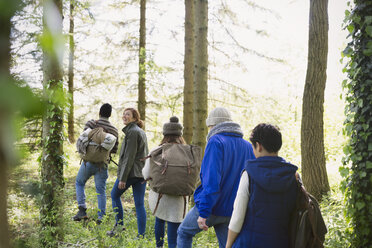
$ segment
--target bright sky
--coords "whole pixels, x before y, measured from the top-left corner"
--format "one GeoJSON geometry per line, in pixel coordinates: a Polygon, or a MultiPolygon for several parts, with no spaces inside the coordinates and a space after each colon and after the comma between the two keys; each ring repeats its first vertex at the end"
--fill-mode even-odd
{"type": "MultiPolygon", "coordinates": [[[[273,13],[251,8],[246,3],[250,1],[238,0],[214,0],[209,2],[209,33],[208,40],[212,46],[214,41],[228,43],[228,45],[219,45],[222,51],[241,63],[241,66],[228,66],[226,57],[211,48],[209,50],[209,59],[211,63],[208,71],[211,78],[217,77],[255,93],[272,95],[279,94],[297,97],[301,99],[306,75],[309,11],[309,0],[260,0],[259,5],[270,9],[273,13]],[[225,16],[223,23],[228,25],[230,31],[241,45],[259,52],[266,56],[283,59],[287,64],[274,63],[250,54],[244,54],[233,47],[232,41],[217,22],[221,15],[217,8],[223,3],[236,14],[236,19],[240,27],[231,28],[231,20],[225,16]],[[261,37],[255,34],[254,29],[262,29],[267,31],[269,37],[261,37]],[[250,29],[244,27],[249,25],[250,29]]],[[[183,82],[184,24],[184,1],[152,0],[147,3],[147,46],[148,52],[159,66],[165,66],[176,67],[176,71],[167,74],[163,80],[167,83],[182,86],[183,82]]],[[[326,93],[326,99],[332,99],[341,94],[341,83],[345,76],[341,73],[343,67],[340,63],[340,54],[346,44],[347,33],[341,28],[347,1],[339,0],[329,0],[329,48],[326,93]]],[[[123,25],[118,29],[108,23],[113,22],[121,22],[139,18],[139,11],[138,6],[128,6],[123,10],[118,8],[108,9],[109,4],[113,1],[95,0],[90,10],[96,19],[96,23],[89,27],[90,24],[84,24],[80,31],[88,28],[108,34],[115,40],[123,40],[123,34],[131,31],[134,36],[138,36],[138,23],[123,25]]],[[[105,53],[110,47],[103,46],[99,41],[104,37],[91,37],[81,41],[76,45],[92,51],[83,55],[85,60],[96,62],[100,60],[96,52],[105,53]]],[[[26,63],[23,68],[26,78],[33,74],[29,71],[35,69],[34,64],[26,63]]],[[[121,70],[135,73],[138,69],[137,63],[134,59],[132,64],[121,70]]],[[[216,82],[210,80],[209,91],[216,90],[216,82]]],[[[121,57],[112,57],[112,61],[120,61],[121,57]]],[[[65,31],[68,26],[68,18],[65,18],[65,31]]],[[[84,64],[81,64],[79,70],[84,70],[84,64]]],[[[103,59],[101,63],[108,63],[103,59]]]]}
{"type": "MultiPolygon", "coordinates": [[[[257,29],[262,28],[268,30],[270,38],[260,38],[252,31],[241,29],[232,30],[236,38],[245,46],[256,50],[268,56],[285,59],[290,67],[268,62],[251,55],[243,55],[237,54],[237,59],[241,60],[247,69],[245,73],[241,68],[233,67],[229,68],[223,67],[216,68],[210,67],[210,75],[224,78],[228,81],[242,87],[263,93],[287,90],[283,85],[292,85],[301,96],[306,73],[307,61],[308,29],[309,15],[309,1],[299,0],[288,0],[284,1],[270,0],[263,0],[259,2],[260,5],[274,11],[281,18],[263,11],[248,9],[244,1],[225,1],[231,9],[237,13],[240,24],[249,26],[257,29]]],[[[151,0],[148,4],[149,8],[147,12],[148,18],[148,27],[151,34],[151,40],[148,40],[148,48],[154,52],[155,61],[160,65],[168,66],[176,63],[182,67],[183,57],[183,20],[184,4],[180,5],[180,1],[163,1],[152,9],[151,0]],[[177,41],[173,39],[172,34],[176,37],[177,41]],[[173,33],[168,32],[173,29],[173,33]]],[[[341,83],[343,79],[342,66],[339,62],[341,52],[346,43],[345,38],[347,34],[341,27],[346,7],[346,1],[338,0],[329,0],[329,20],[330,24],[329,35],[329,46],[327,94],[335,94],[339,95],[341,83]]],[[[212,42],[212,37],[218,40],[231,43],[231,41],[215,22],[216,7],[222,1],[209,1],[209,42],[212,42]]],[[[224,57],[214,53],[209,49],[210,60],[221,64],[224,57]]],[[[178,73],[173,80],[182,81],[182,73],[178,73]]],[[[225,53],[233,54],[229,47],[225,47],[225,53]]],[[[137,16],[136,12],[127,12],[137,16]]]]}

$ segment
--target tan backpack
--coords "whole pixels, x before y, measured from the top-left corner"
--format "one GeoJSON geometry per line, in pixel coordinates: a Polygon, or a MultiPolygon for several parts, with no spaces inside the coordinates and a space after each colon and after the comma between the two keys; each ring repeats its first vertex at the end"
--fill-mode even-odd
{"type": "Polygon", "coordinates": [[[85,138],[81,135],[77,141],[77,148],[82,160],[89,162],[96,163],[109,163],[110,159],[110,150],[105,149],[101,144],[103,143],[107,134],[102,127],[96,127],[90,131],[87,138],[85,136],[85,138]]]}
{"type": "Polygon", "coordinates": [[[164,193],[165,194],[179,196],[184,196],[185,202],[185,210],[186,208],[186,196],[192,195],[196,187],[199,176],[201,164],[201,148],[197,146],[182,144],[167,143],[150,153],[150,185],[151,189],[159,194],[158,201],[155,208],[154,213],[156,212],[160,199],[164,193]]]}

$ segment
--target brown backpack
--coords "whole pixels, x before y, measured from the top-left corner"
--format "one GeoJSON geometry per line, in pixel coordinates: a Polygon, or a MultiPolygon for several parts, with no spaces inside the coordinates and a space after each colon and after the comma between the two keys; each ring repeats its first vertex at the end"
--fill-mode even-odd
{"type": "Polygon", "coordinates": [[[196,187],[199,175],[201,164],[201,148],[197,146],[183,144],[165,143],[157,149],[151,152],[149,156],[150,160],[150,185],[151,189],[159,194],[158,201],[155,208],[154,213],[156,212],[160,199],[164,193],[165,194],[179,196],[183,196],[185,201],[185,210],[186,208],[186,196],[192,195],[196,187]]]}
{"type": "Polygon", "coordinates": [[[108,150],[101,146],[102,142],[103,143],[107,133],[106,133],[102,127],[96,127],[89,132],[88,137],[84,139],[81,135],[77,141],[77,148],[82,160],[89,162],[102,164],[103,163],[108,163],[110,160],[110,150],[108,150]]]}
{"type": "Polygon", "coordinates": [[[325,235],[327,232],[327,228],[323,219],[317,200],[310,194],[306,190],[303,186],[300,179],[298,174],[296,173],[297,190],[296,205],[294,210],[291,216],[290,223],[290,231],[289,235],[290,239],[290,248],[320,248],[324,247],[323,243],[325,239],[325,235]]]}

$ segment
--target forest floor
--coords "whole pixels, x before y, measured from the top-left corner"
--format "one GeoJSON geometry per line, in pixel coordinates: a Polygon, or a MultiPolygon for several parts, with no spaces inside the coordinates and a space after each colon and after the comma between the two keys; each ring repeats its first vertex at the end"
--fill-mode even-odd
{"type": "MultiPolygon", "coordinates": [[[[125,231],[115,238],[106,237],[106,232],[112,229],[115,223],[111,202],[110,193],[116,178],[116,165],[110,163],[109,168],[109,176],[106,189],[107,199],[106,215],[101,226],[95,223],[97,216],[97,201],[93,177],[86,183],[86,199],[89,221],[74,222],[72,218],[78,211],[75,194],[75,178],[80,167],[78,155],[73,144],[65,147],[67,156],[67,165],[64,171],[65,178],[64,203],[64,216],[65,230],[64,242],[58,247],[156,247],[154,233],[154,217],[149,210],[146,195],[145,204],[147,215],[147,225],[145,239],[136,240],[137,232],[137,226],[134,203],[131,188],[123,194],[122,199],[124,211],[125,231]]],[[[21,160],[20,164],[12,169],[9,177],[8,200],[8,217],[12,235],[13,247],[40,247],[38,240],[38,235],[40,228],[38,203],[40,198],[39,181],[39,164],[38,159],[39,153],[32,153],[21,160]]],[[[343,216],[343,197],[339,189],[339,174],[334,174],[337,169],[331,168],[330,182],[332,189],[329,196],[323,200],[321,205],[323,216],[327,224],[329,232],[326,238],[325,247],[348,247],[348,242],[345,241],[347,224],[343,216]]],[[[213,228],[207,231],[199,233],[194,240],[193,247],[219,247],[213,228]]],[[[164,247],[168,247],[166,237],[164,247]]]]}
{"type": "MultiPolygon", "coordinates": [[[[75,190],[75,179],[80,166],[80,160],[77,153],[75,153],[75,147],[71,144],[65,151],[68,155],[68,165],[64,170],[65,181],[64,198],[64,213],[65,233],[64,242],[58,247],[156,247],[154,232],[154,225],[155,219],[148,207],[147,199],[148,187],[146,191],[145,202],[145,206],[147,214],[147,222],[145,238],[140,240],[137,239],[137,225],[134,202],[132,195],[132,190],[130,187],[122,196],[122,200],[124,212],[124,224],[127,229],[117,237],[113,238],[106,236],[106,232],[112,229],[115,223],[114,215],[111,202],[110,193],[116,179],[116,165],[112,163],[109,166],[109,177],[107,181],[106,193],[107,197],[106,215],[101,225],[97,225],[95,221],[97,218],[97,201],[93,176],[89,179],[85,187],[86,195],[87,213],[90,218],[86,221],[76,222],[71,219],[78,212],[75,190]]],[[[12,237],[13,247],[40,247],[38,240],[38,234],[40,229],[39,214],[39,208],[38,204],[40,196],[39,183],[39,164],[38,159],[39,153],[29,154],[20,163],[20,164],[12,169],[9,179],[8,198],[8,217],[10,225],[12,237]]],[[[199,233],[194,241],[194,247],[218,247],[218,243],[212,228],[206,232],[199,233]]],[[[167,247],[167,240],[165,236],[165,243],[164,247],[167,247]]],[[[113,158],[115,162],[119,159],[113,158]]]]}

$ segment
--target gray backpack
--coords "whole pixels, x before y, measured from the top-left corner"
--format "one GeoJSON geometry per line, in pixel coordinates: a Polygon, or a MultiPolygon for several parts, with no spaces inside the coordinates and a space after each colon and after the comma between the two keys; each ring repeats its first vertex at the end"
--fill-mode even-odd
{"type": "Polygon", "coordinates": [[[185,210],[186,208],[186,196],[192,195],[196,187],[199,175],[201,164],[201,148],[197,146],[182,144],[167,143],[150,153],[149,157],[150,159],[150,185],[151,189],[159,194],[158,200],[154,212],[156,212],[159,202],[163,194],[179,196],[183,196],[185,201],[185,210]]]}

